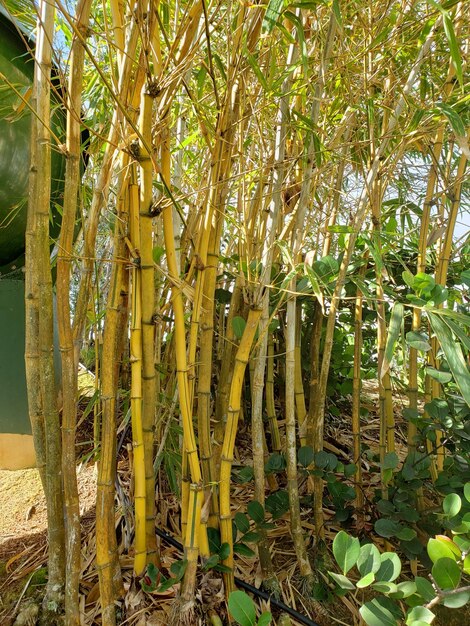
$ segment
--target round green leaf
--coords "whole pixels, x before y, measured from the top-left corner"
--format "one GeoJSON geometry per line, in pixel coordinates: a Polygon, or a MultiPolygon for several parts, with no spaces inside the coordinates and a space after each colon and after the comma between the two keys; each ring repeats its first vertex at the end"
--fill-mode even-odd
{"type": "Polygon", "coordinates": [[[389,582],[382,581],[378,582],[375,582],[372,586],[373,589],[381,593],[388,594],[396,593],[398,588],[396,584],[389,582]]]}
{"type": "Polygon", "coordinates": [[[271,625],[272,618],[272,614],[268,611],[264,611],[261,615],[258,620],[258,626],[269,626],[270,623],[271,625]]]}
{"type": "Polygon", "coordinates": [[[470,600],[470,591],[462,591],[462,592],[451,595],[445,598],[442,602],[446,607],[455,609],[460,608],[466,605],[470,600]]]}
{"type": "Polygon", "coordinates": [[[254,626],[256,623],[256,612],[253,600],[243,591],[234,591],[230,593],[228,603],[230,613],[240,626],[254,626]]]}
{"type": "Polygon", "coordinates": [[[416,590],[419,595],[423,600],[426,603],[430,602],[436,595],[433,587],[430,581],[423,577],[415,577],[416,590]]]}
{"type": "Polygon", "coordinates": [[[396,521],[384,518],[375,521],[374,528],[377,534],[383,537],[389,538],[395,536],[401,530],[401,525],[396,521]]]}
{"type": "Polygon", "coordinates": [[[331,578],[337,583],[340,588],[347,590],[355,590],[355,587],[353,583],[345,576],[330,571],[328,572],[331,578]]]}
{"type": "Polygon", "coordinates": [[[243,543],[236,543],[233,547],[234,554],[235,553],[244,556],[248,557],[252,557],[255,556],[255,552],[245,544],[243,543]]]}
{"type": "Polygon", "coordinates": [[[356,583],[356,587],[360,589],[365,588],[371,585],[375,580],[375,574],[372,572],[370,572],[364,576],[356,583]]]}
{"type": "Polygon", "coordinates": [[[407,527],[403,527],[396,533],[396,537],[403,541],[409,541],[413,540],[416,536],[416,532],[414,529],[407,527]]]}
{"type": "Polygon", "coordinates": [[[399,458],[397,454],[394,452],[390,452],[386,454],[385,455],[384,460],[382,465],[383,469],[394,469],[398,466],[399,462],[399,458]]]}
{"type": "Polygon", "coordinates": [[[427,547],[427,551],[429,556],[433,563],[437,562],[438,559],[445,558],[449,558],[455,561],[456,557],[452,550],[445,542],[435,539],[431,538],[428,542],[427,547]]]}
{"type": "Polygon", "coordinates": [[[257,501],[250,501],[247,507],[247,511],[252,520],[257,524],[263,522],[265,517],[264,510],[263,506],[257,501]]]}
{"type": "Polygon", "coordinates": [[[406,598],[416,593],[417,589],[416,585],[414,581],[405,581],[397,585],[397,591],[396,593],[399,597],[399,599],[406,598]]]}
{"type": "Polygon", "coordinates": [[[467,501],[470,502],[470,483],[466,483],[464,486],[464,495],[467,501]]]}
{"type": "Polygon", "coordinates": [[[437,585],[442,589],[456,589],[459,583],[461,576],[461,572],[459,566],[453,558],[444,557],[437,560],[432,567],[432,575],[437,585]]]}
{"type": "Polygon", "coordinates": [[[423,606],[418,606],[413,608],[409,611],[407,615],[406,622],[407,626],[412,624],[417,621],[426,624],[431,624],[434,619],[435,619],[435,615],[430,610],[423,606]]]}
{"type": "Polygon", "coordinates": [[[398,622],[395,616],[390,609],[388,604],[385,603],[386,598],[377,598],[369,602],[365,603],[359,610],[362,618],[368,626],[397,626],[398,622]]]}
{"type": "Polygon", "coordinates": [[[249,531],[250,525],[249,519],[248,518],[244,513],[238,512],[234,515],[234,520],[237,528],[241,533],[245,533],[249,531]]]}
{"type": "Polygon", "coordinates": [[[364,576],[372,572],[373,573],[377,572],[380,567],[381,562],[380,559],[380,552],[374,544],[366,544],[361,547],[359,556],[357,562],[357,567],[361,575],[364,576]]]}
{"type": "Polygon", "coordinates": [[[376,581],[382,581],[391,582],[395,580],[400,575],[401,571],[401,563],[400,559],[396,553],[386,552],[381,555],[381,564],[379,569],[376,574],[376,581]]]}
{"type": "Polygon", "coordinates": [[[298,460],[299,464],[306,468],[312,464],[314,460],[314,453],[312,447],[308,446],[302,446],[298,451],[298,460]]]}
{"type": "Polygon", "coordinates": [[[428,340],[427,336],[421,333],[411,331],[406,334],[406,341],[409,346],[417,350],[424,351],[428,351],[432,348],[428,340]]]}
{"type": "Polygon", "coordinates": [[[232,327],[234,334],[237,339],[241,339],[242,336],[246,325],[246,321],[241,317],[239,316],[235,316],[232,320],[232,327]]]}
{"type": "Polygon", "coordinates": [[[360,543],[358,539],[350,536],[345,531],[340,531],[336,536],[333,542],[333,553],[336,560],[344,575],[355,565],[360,553],[360,543]]]}
{"type": "Polygon", "coordinates": [[[449,517],[453,517],[457,515],[461,508],[461,499],[459,495],[455,493],[450,493],[444,498],[443,505],[443,510],[445,514],[449,517]]]}

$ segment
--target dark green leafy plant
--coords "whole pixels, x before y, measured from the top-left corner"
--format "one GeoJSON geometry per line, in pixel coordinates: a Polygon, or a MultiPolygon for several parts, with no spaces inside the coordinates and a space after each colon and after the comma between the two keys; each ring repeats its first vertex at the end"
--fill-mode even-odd
{"type": "MultiPolygon", "coordinates": [[[[408,626],[424,626],[431,623],[435,616],[432,609],[437,605],[441,604],[449,608],[461,608],[470,601],[470,482],[464,486],[464,498],[455,493],[449,493],[443,500],[441,518],[453,537],[438,534],[427,542],[427,553],[432,564],[428,577],[417,576],[412,580],[397,582],[402,568],[400,557],[394,552],[381,553],[373,543],[361,545],[359,540],[342,531],[337,534],[333,543],[333,554],[341,572],[328,572],[336,585],[337,593],[342,594],[359,589],[369,588],[379,595],[361,606],[360,613],[367,626],[396,626],[404,622],[408,626]]],[[[379,530],[383,536],[397,536],[394,520],[380,520],[379,530]]]]}

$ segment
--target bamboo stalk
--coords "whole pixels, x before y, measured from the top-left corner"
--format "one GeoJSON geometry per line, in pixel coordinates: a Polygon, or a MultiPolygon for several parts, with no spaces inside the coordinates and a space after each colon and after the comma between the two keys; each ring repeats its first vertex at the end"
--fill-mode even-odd
{"type": "MultiPolygon", "coordinates": [[[[141,271],[135,260],[132,269],[131,298],[131,322],[130,349],[131,371],[131,412],[133,447],[134,469],[135,534],[135,546],[134,569],[136,575],[141,575],[146,567],[147,557],[146,534],[146,491],[145,468],[145,451],[143,437],[142,408],[142,302],[141,271]]],[[[135,251],[139,251],[141,246],[139,223],[139,199],[136,181],[136,168],[133,164],[131,168],[130,201],[130,239],[135,251]]]]}
{"type": "MultiPolygon", "coordinates": [[[[267,291],[263,300],[259,329],[261,341],[256,352],[251,380],[252,410],[252,419],[251,423],[252,433],[252,452],[254,476],[254,498],[265,509],[265,442],[263,418],[263,396],[268,335],[269,317],[269,295],[267,291]]],[[[261,529],[258,545],[258,552],[263,580],[263,585],[279,595],[280,589],[271,559],[266,531],[261,529]]]]}
{"type": "MultiPolygon", "coordinates": [[[[81,567],[81,537],[79,500],[76,473],[76,458],[75,445],[77,410],[76,403],[78,378],[74,355],[73,334],[69,296],[73,249],[73,240],[76,218],[80,176],[81,146],[80,112],[85,51],[80,40],[74,35],[71,48],[70,73],[67,92],[66,166],[62,220],[57,261],[57,309],[59,340],[62,368],[62,397],[63,401],[62,422],[62,463],[66,525],[66,544],[65,617],[69,626],[80,626],[79,598],[79,582],[81,567]]],[[[91,0],[79,0],[76,11],[76,28],[81,32],[86,32],[91,8],[91,0]]]]}
{"type": "MultiPolygon", "coordinates": [[[[27,225],[36,229],[31,235],[29,250],[36,256],[27,260],[28,287],[32,290],[26,292],[26,303],[37,322],[38,340],[27,360],[27,365],[39,368],[37,372],[29,372],[28,381],[39,382],[40,398],[33,398],[33,408],[35,422],[38,426],[35,439],[40,443],[39,454],[40,462],[46,461],[44,477],[48,524],[48,581],[44,603],[46,618],[53,620],[62,609],[65,572],[65,544],[64,533],[60,422],[57,403],[53,356],[53,306],[52,279],[50,269],[50,249],[49,226],[51,172],[50,99],[51,62],[54,27],[55,5],[41,0],[39,5],[33,91],[34,110],[31,140],[32,149],[30,166],[33,173],[30,190],[36,195],[29,197],[28,211],[31,215],[27,225]],[[44,419],[44,450],[42,444],[41,423],[44,419]],[[42,409],[42,420],[35,412],[42,409]],[[37,283],[37,289],[31,285],[37,283]]],[[[38,391],[36,384],[32,394],[38,391]]]]}
{"type": "Polygon", "coordinates": [[[155,483],[153,467],[154,434],[156,380],[154,359],[155,335],[154,313],[155,309],[155,278],[153,254],[153,219],[151,210],[153,199],[153,169],[146,145],[151,145],[152,133],[152,108],[157,86],[149,77],[142,90],[140,110],[139,128],[143,139],[140,143],[139,158],[140,180],[140,262],[142,298],[142,391],[143,395],[142,422],[144,445],[146,497],[146,530],[147,560],[155,564],[158,560],[155,527],[155,483]]]}
{"type": "MultiPolygon", "coordinates": [[[[356,465],[355,476],[355,489],[356,497],[355,502],[356,516],[356,525],[358,532],[363,528],[364,518],[364,500],[362,474],[362,456],[360,415],[361,401],[361,391],[362,387],[361,374],[362,349],[363,295],[361,290],[358,286],[356,293],[355,303],[354,328],[354,350],[353,373],[352,408],[353,463],[356,465]]],[[[361,278],[365,275],[367,267],[367,262],[360,269],[361,278]]]]}
{"type": "Polygon", "coordinates": [[[230,551],[229,556],[222,562],[226,567],[230,568],[230,572],[224,572],[225,592],[227,596],[234,588],[234,562],[233,551],[232,518],[230,507],[230,479],[240,407],[241,395],[244,376],[256,330],[263,309],[251,307],[248,313],[248,318],[236,355],[229,401],[227,420],[221,456],[219,494],[220,525],[221,537],[221,543],[229,543],[230,551]]]}
{"type": "Polygon", "coordinates": [[[127,159],[123,158],[124,173],[121,177],[121,183],[117,206],[116,224],[114,235],[113,263],[106,311],[103,344],[103,358],[101,372],[101,390],[102,420],[100,454],[98,460],[98,470],[96,512],[96,561],[99,579],[103,626],[112,626],[116,625],[115,602],[122,589],[122,583],[115,529],[115,492],[116,456],[117,405],[119,359],[123,346],[121,339],[122,309],[126,275],[123,264],[125,257],[124,237],[122,233],[126,226],[129,198],[127,159]]]}
{"type": "MultiPolygon", "coordinates": [[[[300,573],[306,585],[311,589],[313,582],[313,574],[306,547],[304,535],[301,523],[297,468],[297,446],[295,408],[295,353],[296,314],[295,279],[290,286],[290,295],[287,301],[287,314],[285,330],[286,352],[286,371],[285,384],[286,406],[286,442],[287,488],[289,496],[290,520],[290,527],[300,573]]],[[[323,532],[323,526],[315,519],[317,537],[321,537],[323,532]]]]}
{"type": "MultiPolygon", "coordinates": [[[[118,143],[120,126],[123,116],[121,108],[117,104],[114,110],[103,159],[100,165],[99,175],[94,188],[92,200],[88,218],[84,227],[84,249],[82,266],[80,272],[81,278],[76,303],[73,326],[75,350],[75,358],[77,366],[86,320],[86,315],[91,292],[94,261],[94,252],[100,214],[107,200],[111,180],[112,166],[118,143]]],[[[134,19],[130,21],[129,34],[120,74],[117,99],[120,104],[126,98],[128,93],[138,40],[138,30],[134,19]]]]}

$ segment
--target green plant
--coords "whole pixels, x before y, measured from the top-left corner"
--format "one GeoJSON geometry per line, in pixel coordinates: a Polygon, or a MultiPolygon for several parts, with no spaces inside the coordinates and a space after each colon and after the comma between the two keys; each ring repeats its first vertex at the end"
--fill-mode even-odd
{"type": "Polygon", "coordinates": [[[249,595],[242,591],[233,591],[229,596],[228,603],[230,614],[240,626],[267,626],[271,623],[272,617],[271,613],[267,611],[263,612],[257,620],[256,615],[256,610],[254,602],[249,595]]]}
{"type": "Polygon", "coordinates": [[[470,586],[468,577],[470,572],[470,482],[464,485],[464,498],[455,493],[450,493],[443,499],[441,518],[444,527],[448,529],[451,536],[438,535],[428,540],[427,551],[432,566],[427,578],[418,575],[412,580],[396,582],[401,573],[402,565],[399,555],[392,552],[381,553],[373,543],[361,545],[359,540],[342,531],[337,534],[333,543],[333,554],[342,573],[329,572],[337,587],[336,591],[340,594],[368,588],[379,595],[361,605],[360,613],[367,626],[395,626],[403,623],[407,626],[424,626],[431,623],[435,616],[432,609],[437,605],[441,604],[449,608],[461,608],[470,601],[470,586]],[[352,569],[356,568],[357,575],[351,575],[352,569]]]}

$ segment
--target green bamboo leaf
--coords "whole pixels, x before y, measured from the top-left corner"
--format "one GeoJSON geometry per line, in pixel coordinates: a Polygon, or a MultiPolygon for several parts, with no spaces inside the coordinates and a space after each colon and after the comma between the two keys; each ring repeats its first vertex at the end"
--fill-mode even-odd
{"type": "MultiPolygon", "coordinates": [[[[461,327],[446,315],[441,316],[442,321],[446,323],[454,334],[460,341],[462,345],[468,351],[470,351],[470,338],[466,332],[460,328],[461,327]]],[[[445,310],[441,311],[444,312],[445,310]]]]}
{"type": "Polygon", "coordinates": [[[281,14],[284,4],[284,0],[270,0],[264,16],[262,27],[267,33],[271,32],[276,24],[281,14]]]}
{"type": "Polygon", "coordinates": [[[340,8],[339,1],[338,0],[333,0],[332,7],[333,12],[338,25],[342,28],[343,22],[340,8]]]}
{"type": "Polygon", "coordinates": [[[437,103],[436,106],[447,118],[455,134],[458,135],[465,136],[466,132],[465,125],[460,116],[453,107],[445,103],[437,103]]]}
{"type": "Polygon", "coordinates": [[[253,70],[261,85],[265,91],[270,91],[270,88],[262,71],[255,57],[246,50],[245,51],[246,59],[253,70]]]}
{"type": "Polygon", "coordinates": [[[392,308],[386,346],[380,376],[381,379],[389,371],[395,346],[400,334],[404,313],[404,306],[400,303],[395,303],[392,308]]]}
{"type": "Polygon", "coordinates": [[[428,316],[434,332],[443,350],[450,369],[466,403],[470,406],[470,375],[459,343],[455,342],[452,333],[449,328],[438,315],[429,311],[428,316]]]}
{"type": "Polygon", "coordinates": [[[464,85],[462,65],[462,61],[460,51],[452,21],[450,14],[443,11],[443,23],[444,29],[449,45],[452,62],[453,63],[458,81],[463,90],[464,85]]]}

